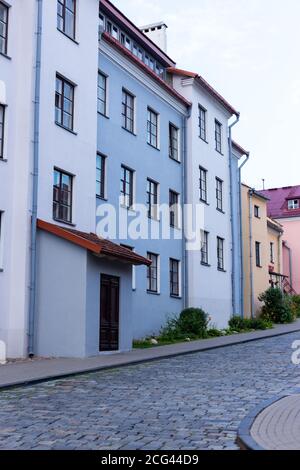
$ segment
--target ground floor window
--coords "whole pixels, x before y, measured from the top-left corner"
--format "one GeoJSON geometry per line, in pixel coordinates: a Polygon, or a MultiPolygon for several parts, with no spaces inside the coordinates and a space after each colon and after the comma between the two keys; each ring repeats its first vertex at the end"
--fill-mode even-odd
{"type": "Polygon", "coordinates": [[[179,283],[180,273],[179,271],[180,263],[179,261],[171,258],[170,261],[170,295],[172,296],[179,297],[180,293],[180,287],[179,283]]]}

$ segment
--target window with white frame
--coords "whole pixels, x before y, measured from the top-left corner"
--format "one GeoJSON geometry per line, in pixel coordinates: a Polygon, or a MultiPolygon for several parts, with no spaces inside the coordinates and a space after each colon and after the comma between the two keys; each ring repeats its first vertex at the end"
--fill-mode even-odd
{"type": "Polygon", "coordinates": [[[222,125],[219,121],[215,120],[215,147],[216,151],[222,154],[222,125]]]}
{"type": "Polygon", "coordinates": [[[201,264],[206,265],[210,264],[209,263],[209,259],[208,244],[209,233],[207,231],[201,230],[201,264]]]}
{"type": "Polygon", "coordinates": [[[207,203],[207,170],[202,167],[199,168],[200,173],[199,184],[199,192],[200,192],[199,196],[200,200],[206,203],[207,203]]]}
{"type": "Polygon", "coordinates": [[[135,97],[126,90],[124,88],[122,91],[122,124],[123,128],[132,133],[134,133],[135,129],[135,97]]]}
{"type": "Polygon", "coordinates": [[[224,239],[220,237],[217,237],[217,264],[218,270],[223,271],[224,271],[224,239]]]}
{"type": "Polygon", "coordinates": [[[207,139],[206,120],[207,113],[206,109],[199,105],[199,135],[202,140],[206,141],[207,139]]]}
{"type": "Polygon", "coordinates": [[[157,113],[150,108],[148,108],[147,113],[147,140],[148,144],[156,148],[160,147],[159,146],[159,130],[158,126],[159,122],[159,117],[158,113],[157,113]]]}
{"type": "Polygon", "coordinates": [[[169,199],[170,219],[170,226],[174,228],[179,228],[179,194],[176,192],[170,189],[169,194],[169,199]]]}
{"type": "Polygon", "coordinates": [[[99,71],[98,74],[98,91],[97,95],[98,103],[98,112],[104,116],[107,116],[107,81],[108,79],[106,75],[99,71]]]}
{"type": "Polygon", "coordinates": [[[54,172],[53,195],[53,219],[63,222],[72,223],[72,203],[73,181],[73,177],[69,174],[55,168],[54,172]]]}
{"type": "Polygon", "coordinates": [[[4,157],[4,136],[5,118],[5,106],[4,106],[0,104],[0,159],[3,159],[4,157]]]}
{"type": "Polygon", "coordinates": [[[74,123],[74,94],[75,86],[65,78],[57,74],[56,79],[55,105],[55,123],[67,129],[73,131],[74,123]]]}
{"type": "Polygon", "coordinates": [[[8,31],[8,20],[9,10],[8,6],[1,1],[0,2],[0,53],[4,54],[5,56],[7,53],[8,31]]]}
{"type": "Polygon", "coordinates": [[[217,210],[223,212],[223,182],[221,179],[217,178],[216,179],[216,196],[217,210]]]}
{"type": "Polygon", "coordinates": [[[179,297],[180,295],[180,261],[170,258],[169,262],[170,266],[170,295],[173,297],[179,297]]]}
{"type": "Polygon", "coordinates": [[[76,19],[76,0],[57,0],[57,28],[66,35],[75,41],[76,19]]]}
{"type": "Polygon", "coordinates": [[[288,210],[292,210],[299,209],[300,206],[299,199],[292,199],[294,200],[289,200],[288,203],[288,210]]]}
{"type": "Polygon", "coordinates": [[[147,181],[147,199],[148,213],[148,217],[154,219],[158,220],[158,183],[148,178],[147,181]]]}
{"type": "Polygon", "coordinates": [[[121,205],[127,208],[131,208],[133,204],[133,180],[134,174],[133,170],[130,169],[125,166],[121,165],[121,185],[120,189],[121,199],[121,205]]]}
{"type": "Polygon", "coordinates": [[[177,127],[170,123],[169,126],[169,157],[175,161],[179,161],[180,160],[179,155],[179,130],[177,127]]]}
{"type": "Polygon", "coordinates": [[[152,262],[150,266],[148,266],[147,271],[147,291],[151,293],[158,293],[159,291],[159,255],[152,253],[148,252],[147,254],[147,258],[152,262]]]}

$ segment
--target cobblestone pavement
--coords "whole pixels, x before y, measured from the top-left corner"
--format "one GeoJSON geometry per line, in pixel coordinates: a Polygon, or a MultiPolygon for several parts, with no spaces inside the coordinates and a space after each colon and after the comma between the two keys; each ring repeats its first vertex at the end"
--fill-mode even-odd
{"type": "Polygon", "coordinates": [[[236,449],[235,439],[239,423],[250,410],[264,400],[300,384],[300,367],[291,364],[292,341],[300,338],[300,332],[288,335],[241,345],[227,347],[185,356],[103,372],[12,390],[0,392],[0,449],[165,449],[236,449]]]}

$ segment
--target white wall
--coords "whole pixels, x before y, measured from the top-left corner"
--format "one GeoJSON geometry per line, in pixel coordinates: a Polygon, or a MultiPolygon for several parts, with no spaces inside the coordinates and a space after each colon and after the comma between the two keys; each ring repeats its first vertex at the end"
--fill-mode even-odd
{"type": "MultiPolygon", "coordinates": [[[[174,80],[174,87],[189,100],[193,103],[191,114],[188,124],[188,153],[187,160],[188,188],[188,203],[193,205],[200,204],[203,212],[203,229],[209,233],[209,267],[201,265],[200,245],[198,251],[189,251],[189,272],[188,287],[189,305],[195,307],[201,307],[209,313],[213,322],[219,327],[225,327],[232,313],[232,297],[231,274],[232,269],[231,250],[230,196],[230,184],[228,134],[228,125],[229,113],[191,79],[182,80],[177,76],[174,80]],[[207,178],[208,196],[208,205],[199,201],[199,166],[204,167],[208,172],[207,178]],[[199,113],[198,108],[199,104],[207,110],[207,143],[199,138],[199,113]],[[225,239],[224,249],[225,253],[225,273],[217,270],[217,236],[225,239]],[[223,125],[223,156],[215,150],[215,118],[223,125]],[[223,190],[223,206],[224,214],[216,210],[216,176],[224,181],[223,190]]],[[[195,206],[192,211],[195,215],[195,206]]]]}
{"type": "Polygon", "coordinates": [[[33,131],[32,123],[33,113],[33,91],[34,67],[36,0],[28,0],[24,2],[17,0],[9,0],[5,2],[11,6],[9,10],[8,53],[9,58],[0,55],[0,103],[7,105],[6,111],[4,156],[8,161],[0,161],[0,210],[4,211],[3,222],[3,272],[0,272],[0,340],[7,342],[7,351],[8,357],[24,356],[26,349],[27,316],[28,294],[28,271],[30,207],[32,147],[33,131]]]}

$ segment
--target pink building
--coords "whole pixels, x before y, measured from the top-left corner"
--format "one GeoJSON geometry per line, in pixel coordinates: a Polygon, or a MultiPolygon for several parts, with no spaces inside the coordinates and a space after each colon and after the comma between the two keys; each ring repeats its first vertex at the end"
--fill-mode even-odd
{"type": "Polygon", "coordinates": [[[268,206],[268,216],[278,221],[283,227],[284,231],[283,240],[284,238],[283,249],[283,274],[288,275],[289,282],[293,289],[300,295],[300,185],[299,185],[260,191],[260,192],[269,199],[268,206]]]}

